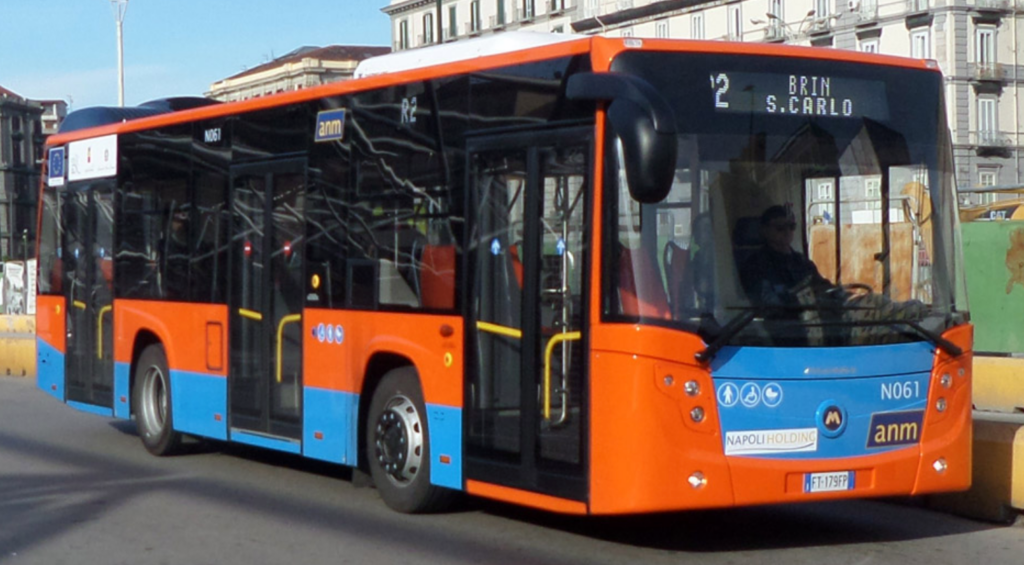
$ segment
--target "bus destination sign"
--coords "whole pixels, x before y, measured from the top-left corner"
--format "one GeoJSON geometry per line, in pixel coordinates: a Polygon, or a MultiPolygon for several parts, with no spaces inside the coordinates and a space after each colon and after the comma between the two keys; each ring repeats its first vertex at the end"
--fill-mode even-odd
{"type": "Polygon", "coordinates": [[[713,108],[717,112],[812,116],[839,118],[868,118],[883,121],[888,119],[885,85],[882,81],[838,77],[791,74],[744,73],[736,72],[715,72],[710,75],[713,108]]]}

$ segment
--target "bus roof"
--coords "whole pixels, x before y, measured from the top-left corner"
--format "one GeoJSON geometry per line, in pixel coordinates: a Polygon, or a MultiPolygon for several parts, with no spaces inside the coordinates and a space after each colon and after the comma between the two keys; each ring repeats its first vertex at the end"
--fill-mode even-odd
{"type": "Polygon", "coordinates": [[[559,34],[540,32],[517,31],[502,33],[423,48],[413,49],[365,59],[357,67],[353,78],[362,78],[449,63],[486,56],[502,54],[571,41],[590,38],[590,36],[574,34],[559,34]]]}

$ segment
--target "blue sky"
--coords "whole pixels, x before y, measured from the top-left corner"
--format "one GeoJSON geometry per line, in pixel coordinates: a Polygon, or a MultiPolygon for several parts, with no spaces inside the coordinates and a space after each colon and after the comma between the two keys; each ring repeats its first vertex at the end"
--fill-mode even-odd
{"type": "MultiPolygon", "coordinates": [[[[380,11],[389,0],[129,0],[124,26],[125,93],[126,105],[135,105],[152,99],[183,95],[202,95],[212,83],[252,67],[304,45],[390,45],[390,19],[380,11]]],[[[32,99],[62,99],[72,104],[72,109],[117,104],[117,62],[115,16],[109,0],[0,0],[0,86],[32,99]]]]}

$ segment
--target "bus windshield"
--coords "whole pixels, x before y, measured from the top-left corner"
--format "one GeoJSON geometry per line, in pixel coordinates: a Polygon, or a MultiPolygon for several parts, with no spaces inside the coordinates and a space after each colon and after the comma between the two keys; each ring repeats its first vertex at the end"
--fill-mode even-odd
{"type": "Polygon", "coordinates": [[[620,142],[610,135],[606,198],[604,262],[608,276],[603,286],[605,320],[663,324],[698,333],[707,343],[793,347],[868,345],[935,339],[948,327],[965,321],[952,161],[939,73],[909,68],[793,58],[647,52],[627,52],[616,59],[611,70],[638,75],[662,93],[676,114],[679,142],[675,179],[669,196],[657,204],[641,204],[629,197],[620,142]]]}

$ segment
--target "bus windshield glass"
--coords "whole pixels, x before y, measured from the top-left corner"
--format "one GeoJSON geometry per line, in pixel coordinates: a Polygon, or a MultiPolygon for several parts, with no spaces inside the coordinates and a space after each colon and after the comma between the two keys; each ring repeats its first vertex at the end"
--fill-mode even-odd
{"type": "Polygon", "coordinates": [[[794,347],[869,345],[938,339],[944,330],[966,320],[960,260],[952,161],[939,72],[893,66],[784,57],[764,57],[639,51],[620,54],[611,70],[639,76],[653,85],[674,110],[679,140],[674,184],[667,198],[657,204],[641,204],[630,197],[625,172],[629,166],[618,138],[609,136],[605,226],[603,304],[605,320],[661,324],[697,333],[708,343],[794,347]]]}

